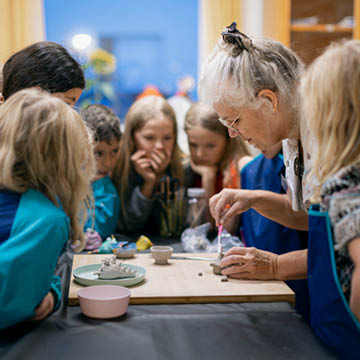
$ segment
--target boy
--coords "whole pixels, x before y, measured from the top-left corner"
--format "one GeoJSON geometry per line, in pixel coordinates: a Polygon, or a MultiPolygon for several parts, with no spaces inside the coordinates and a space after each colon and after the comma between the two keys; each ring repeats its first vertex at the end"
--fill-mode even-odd
{"type": "Polygon", "coordinates": [[[119,215],[120,201],[117,191],[110,178],[111,173],[115,165],[121,136],[120,125],[120,119],[113,113],[111,109],[103,105],[97,104],[91,105],[81,111],[81,115],[88,126],[93,132],[93,137],[95,145],[94,149],[94,153],[96,161],[97,171],[96,175],[92,183],[92,187],[95,204],[95,214],[89,214],[89,218],[83,229],[85,230],[92,227],[93,215],[94,215],[94,230],[97,231],[103,240],[115,232],[119,215]]]}

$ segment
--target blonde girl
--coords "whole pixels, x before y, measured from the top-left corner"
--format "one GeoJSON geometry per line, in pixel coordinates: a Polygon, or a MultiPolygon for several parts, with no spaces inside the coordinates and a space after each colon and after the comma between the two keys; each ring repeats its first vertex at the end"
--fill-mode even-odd
{"type": "Polygon", "coordinates": [[[153,217],[158,212],[154,211],[156,200],[155,194],[160,180],[165,174],[177,179],[182,183],[182,177],[181,154],[177,144],[177,130],[175,113],[168,103],[163,98],[155,96],[149,96],[137,100],[130,108],[126,117],[125,127],[118,160],[113,172],[113,181],[119,192],[122,205],[118,224],[121,232],[136,232],[145,228],[150,231],[157,231],[153,217]]]}
{"type": "Polygon", "coordinates": [[[320,211],[314,208],[310,210],[308,264],[308,283],[311,301],[311,319],[314,330],[321,339],[334,350],[339,358],[360,358],[360,172],[360,41],[352,40],[330,46],[322,56],[315,60],[302,81],[300,89],[302,102],[302,137],[307,148],[314,139],[316,148],[313,160],[313,166],[308,177],[315,179],[319,185],[318,190],[314,193],[313,200],[320,201],[320,211]]]}
{"type": "Polygon", "coordinates": [[[240,188],[240,182],[239,170],[247,161],[251,160],[248,149],[240,138],[231,138],[228,133],[227,128],[222,125],[216,112],[208,105],[199,102],[192,105],[186,115],[185,120],[185,129],[188,139],[190,154],[190,165],[186,169],[186,182],[188,187],[202,187],[206,189],[206,194],[208,198],[219,192],[224,188],[240,188]]]}
{"type": "Polygon", "coordinates": [[[84,236],[78,214],[86,215],[87,200],[90,193],[90,180],[94,174],[94,160],[89,133],[80,116],[63,101],[39,90],[28,89],[19,91],[10,97],[0,108],[0,282],[0,328],[7,327],[30,318],[41,319],[59,306],[61,297],[60,279],[53,276],[58,257],[70,236],[77,251],[84,247],[84,236]]]}

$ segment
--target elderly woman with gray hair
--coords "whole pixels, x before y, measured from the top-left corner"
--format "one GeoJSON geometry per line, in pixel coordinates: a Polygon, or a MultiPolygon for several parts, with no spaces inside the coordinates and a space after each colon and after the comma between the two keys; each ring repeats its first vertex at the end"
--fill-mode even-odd
{"type": "MultiPolygon", "coordinates": [[[[264,190],[235,190],[225,189],[210,199],[210,210],[217,224],[224,223],[237,214],[253,209],[262,215],[285,226],[300,230],[308,230],[308,217],[304,204],[303,194],[307,195],[308,190],[302,191],[302,186],[303,152],[300,141],[299,110],[299,103],[296,91],[297,85],[305,67],[296,54],[277,41],[267,38],[251,39],[236,29],[236,22],[224,30],[216,47],[203,66],[199,84],[200,98],[212,106],[219,116],[221,121],[228,129],[230,136],[234,137],[239,136],[261,150],[265,150],[283,140],[284,161],[286,166],[287,193],[280,194],[264,190]]],[[[223,274],[239,278],[260,279],[272,279],[276,278],[284,280],[306,278],[306,252],[297,251],[279,256],[253,248],[232,248],[220,264],[224,267],[223,274]],[[284,261],[284,266],[279,265],[284,261]]]]}
{"type": "Polygon", "coordinates": [[[310,300],[310,317],[311,325],[318,337],[341,358],[351,359],[360,358],[360,155],[360,70],[360,41],[354,40],[332,45],[301,76],[302,66],[294,54],[276,41],[265,39],[253,41],[243,34],[233,24],[222,33],[222,39],[204,67],[201,79],[200,88],[203,97],[210,102],[228,128],[231,136],[239,135],[263,150],[284,138],[284,157],[287,175],[293,170],[293,176],[288,178],[288,193],[280,196],[289,199],[282,202],[276,198],[276,194],[268,194],[259,190],[245,191],[222,191],[211,199],[211,211],[218,224],[228,217],[252,208],[268,217],[292,227],[305,228],[309,223],[308,248],[279,255],[253,248],[234,248],[228,251],[219,265],[224,268],[222,273],[239,278],[281,280],[307,278],[310,300]],[[314,188],[301,192],[302,176],[304,165],[307,172],[305,180],[311,179],[314,188]],[[300,121],[301,125],[301,136],[306,148],[312,150],[313,169],[305,162],[311,158],[307,153],[303,157],[300,139],[300,121]],[[308,213],[299,211],[308,195],[321,206],[313,205],[308,213]],[[300,75],[299,105],[293,100],[300,75]],[[298,114],[297,108],[301,109],[301,119],[298,114]],[[296,154],[296,143],[300,147],[296,154]],[[296,223],[297,214],[303,214],[298,218],[296,223]]]}

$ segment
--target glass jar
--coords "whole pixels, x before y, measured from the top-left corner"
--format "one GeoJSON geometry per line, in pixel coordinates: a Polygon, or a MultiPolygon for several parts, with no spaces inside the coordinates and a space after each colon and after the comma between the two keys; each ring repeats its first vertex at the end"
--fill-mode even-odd
{"type": "Polygon", "coordinates": [[[203,188],[187,188],[187,204],[186,211],[185,228],[192,228],[203,224],[207,222],[208,204],[208,199],[206,198],[205,189],[203,188]]]}

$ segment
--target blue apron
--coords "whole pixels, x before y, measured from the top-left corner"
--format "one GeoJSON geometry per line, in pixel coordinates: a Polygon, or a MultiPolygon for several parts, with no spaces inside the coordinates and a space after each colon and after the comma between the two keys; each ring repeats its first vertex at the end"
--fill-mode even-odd
{"type": "MultiPolygon", "coordinates": [[[[283,226],[263,216],[254,210],[250,209],[241,215],[242,229],[242,236],[246,246],[250,246],[275,253],[280,254],[307,248],[308,232],[294,230],[283,226]]],[[[281,184],[281,175],[284,170],[284,165],[282,156],[278,155],[271,159],[266,159],[263,155],[259,155],[242,169],[241,174],[241,188],[245,189],[254,190],[258,189],[271,191],[277,193],[286,193],[281,184]]],[[[289,286],[296,294],[296,310],[309,322],[310,311],[309,298],[307,284],[307,280],[295,280],[286,282],[289,286]]]]}
{"type": "Polygon", "coordinates": [[[308,262],[308,283],[310,295],[311,307],[311,326],[324,343],[328,345],[341,359],[360,359],[360,323],[352,313],[341,289],[337,274],[334,253],[334,247],[332,237],[331,224],[327,213],[321,212],[312,207],[309,213],[309,239],[308,262]]]}

